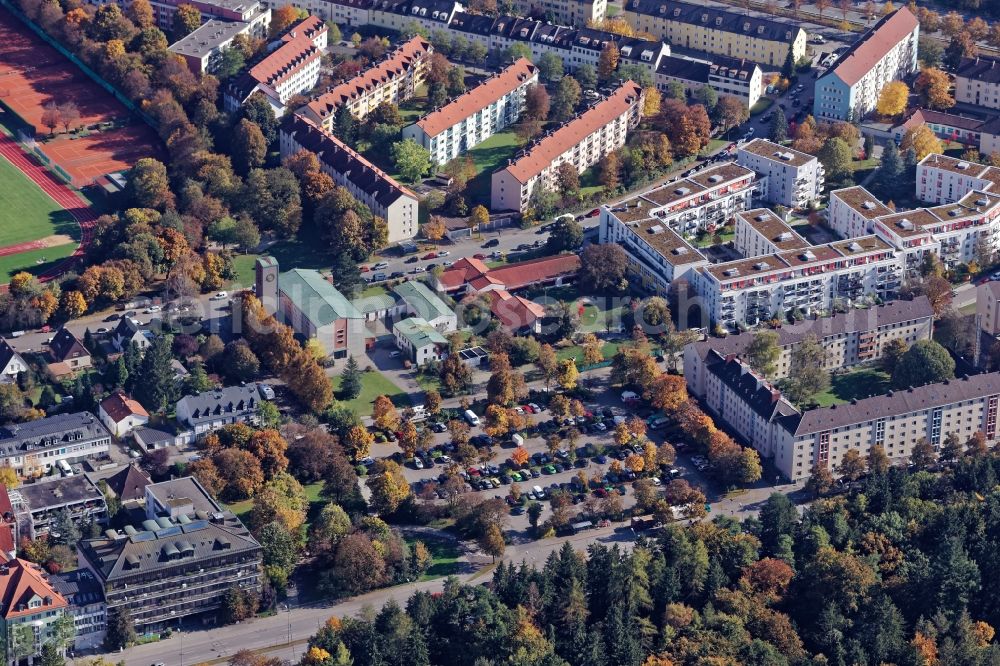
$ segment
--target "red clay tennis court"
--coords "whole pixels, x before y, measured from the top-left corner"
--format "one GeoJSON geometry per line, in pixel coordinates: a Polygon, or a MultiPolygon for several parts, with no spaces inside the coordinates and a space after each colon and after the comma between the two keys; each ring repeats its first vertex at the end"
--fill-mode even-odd
{"type": "MultiPolygon", "coordinates": [[[[0,99],[25,122],[34,126],[37,139],[47,137],[49,129],[40,123],[45,105],[53,101],[60,104],[70,101],[75,103],[80,114],[77,126],[89,126],[111,122],[127,123],[131,120],[128,110],[104,89],[90,79],[71,62],[42,40],[5,9],[0,8],[0,99]]],[[[130,168],[139,158],[158,155],[159,140],[150,127],[135,121],[110,130],[92,131],[85,137],[62,134],[51,140],[38,144],[41,151],[68,173],[76,186],[86,185],[99,175],[130,168]]]]}

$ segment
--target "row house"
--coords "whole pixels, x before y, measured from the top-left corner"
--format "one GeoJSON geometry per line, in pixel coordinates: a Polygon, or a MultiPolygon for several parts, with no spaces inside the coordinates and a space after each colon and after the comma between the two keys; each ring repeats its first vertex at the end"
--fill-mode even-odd
{"type": "Polygon", "coordinates": [[[625,145],[627,133],[639,124],[644,100],[644,92],[641,86],[629,80],[625,82],[612,94],[534,142],[509,163],[492,174],[491,193],[491,209],[495,211],[510,211],[523,212],[528,208],[533,191],[540,185],[553,189],[558,168],[563,163],[570,163],[581,173],[598,162],[606,155],[625,145]]]}
{"type": "Polygon", "coordinates": [[[432,162],[439,165],[461,155],[518,120],[524,108],[527,88],[538,83],[538,69],[526,59],[521,58],[500,72],[493,75],[439,109],[433,111],[401,131],[404,139],[412,139],[429,151],[432,162]]]}
{"type": "Polygon", "coordinates": [[[813,114],[817,120],[857,121],[875,109],[881,90],[891,81],[903,79],[917,71],[919,24],[913,13],[905,6],[883,18],[836,60],[828,71],[815,80],[813,114]]]}
{"type": "Polygon", "coordinates": [[[388,230],[387,239],[390,244],[414,237],[418,230],[418,203],[416,195],[329,132],[302,115],[292,114],[283,123],[279,132],[280,153],[283,160],[302,150],[309,150],[317,156],[321,170],[332,178],[335,183],[348,189],[354,197],[366,205],[374,215],[384,219],[388,230]]]}
{"type": "Polygon", "coordinates": [[[775,318],[782,320],[784,313],[798,313],[804,316],[832,311],[836,308],[895,298],[900,285],[903,265],[894,248],[877,236],[871,235],[767,256],[741,259],[701,268],[694,273],[694,283],[704,312],[715,323],[732,329],[740,325],[752,325],[775,318]]]}
{"type": "Polygon", "coordinates": [[[328,131],[332,129],[338,108],[345,105],[356,119],[362,119],[382,103],[398,104],[412,97],[424,80],[433,48],[429,42],[418,36],[405,42],[385,55],[383,59],[351,79],[329,89],[297,112],[305,118],[328,131]]]}

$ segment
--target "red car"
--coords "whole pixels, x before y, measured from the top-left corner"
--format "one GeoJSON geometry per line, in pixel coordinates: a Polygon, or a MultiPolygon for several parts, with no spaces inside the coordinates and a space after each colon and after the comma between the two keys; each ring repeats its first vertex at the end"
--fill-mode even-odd
{"type": "Polygon", "coordinates": [[[588,218],[597,217],[600,213],[600,209],[593,209],[593,210],[589,212],[586,216],[588,218]]]}
{"type": "Polygon", "coordinates": [[[477,477],[481,476],[481,470],[475,467],[469,467],[467,470],[468,474],[471,476],[477,477]]]}
{"type": "Polygon", "coordinates": [[[363,273],[368,272],[371,270],[369,266],[365,265],[361,265],[359,270],[363,273]]]}
{"type": "Polygon", "coordinates": [[[431,260],[437,258],[437,254],[434,252],[430,252],[422,257],[423,260],[431,260]]]}
{"type": "Polygon", "coordinates": [[[530,414],[534,414],[535,410],[529,405],[525,405],[521,408],[527,413],[530,414]]]}
{"type": "Polygon", "coordinates": [[[594,495],[600,498],[604,498],[608,496],[608,492],[602,487],[595,490],[594,491],[594,495]]]}

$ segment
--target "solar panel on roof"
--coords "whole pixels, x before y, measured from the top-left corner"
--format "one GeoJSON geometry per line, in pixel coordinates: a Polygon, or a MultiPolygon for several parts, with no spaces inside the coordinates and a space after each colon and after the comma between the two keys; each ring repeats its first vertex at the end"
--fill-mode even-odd
{"type": "Polygon", "coordinates": [[[192,521],[191,523],[181,526],[183,533],[188,533],[208,528],[209,523],[208,521],[200,520],[198,521],[192,521]]]}
{"type": "Polygon", "coordinates": [[[167,528],[156,530],[155,534],[157,538],[161,538],[178,535],[182,533],[182,528],[178,526],[173,526],[167,528]]]}
{"type": "Polygon", "coordinates": [[[156,539],[156,535],[152,532],[147,531],[143,531],[136,534],[130,537],[130,541],[134,543],[152,541],[156,539]]]}

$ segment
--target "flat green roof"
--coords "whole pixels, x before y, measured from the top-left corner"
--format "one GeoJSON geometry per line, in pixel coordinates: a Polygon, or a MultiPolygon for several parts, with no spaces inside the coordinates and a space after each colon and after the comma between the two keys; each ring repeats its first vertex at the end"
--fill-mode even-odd
{"type": "Polygon", "coordinates": [[[421,318],[428,320],[455,315],[454,313],[437,294],[435,294],[423,281],[412,280],[401,283],[393,287],[393,291],[404,301],[414,309],[421,318]]]}
{"type": "Polygon", "coordinates": [[[423,318],[413,317],[396,322],[394,329],[407,339],[414,348],[418,349],[431,344],[449,344],[443,335],[423,318]]]}
{"type": "Polygon", "coordinates": [[[363,319],[364,315],[328,281],[315,270],[301,269],[293,269],[280,275],[280,289],[305,316],[316,326],[325,326],[339,319],[363,319]]]}

